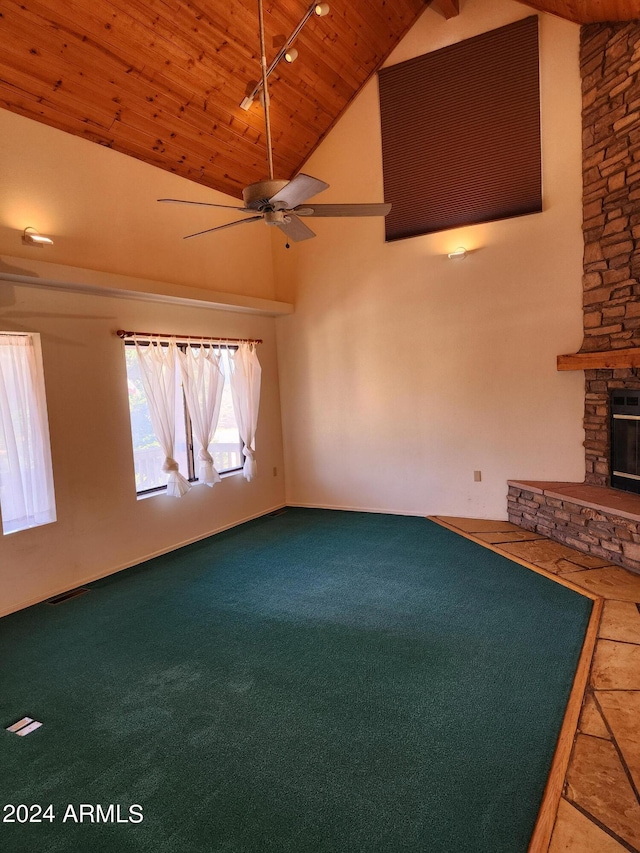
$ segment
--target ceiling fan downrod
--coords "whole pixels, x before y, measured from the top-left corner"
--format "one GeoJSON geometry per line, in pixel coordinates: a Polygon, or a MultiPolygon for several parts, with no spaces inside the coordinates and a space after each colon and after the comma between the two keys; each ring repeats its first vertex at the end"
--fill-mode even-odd
{"type": "Polygon", "coordinates": [[[269,172],[269,179],[271,182],[274,178],[272,146],[270,116],[270,102],[268,88],[268,80],[266,56],[264,26],[263,7],[262,0],[258,0],[259,30],[263,92],[267,153],[269,172]]]}
{"type": "MultiPolygon", "coordinates": [[[[279,228],[291,241],[300,242],[316,236],[300,217],[343,217],[386,216],[392,205],[383,203],[361,204],[308,204],[308,200],[330,187],[326,182],[300,172],[292,180],[274,179],[273,158],[268,85],[269,70],[266,64],[263,0],[257,0],[258,8],[261,75],[265,117],[266,143],[269,171],[268,179],[253,183],[242,190],[243,206],[165,198],[158,201],[182,204],[191,204],[237,211],[254,215],[187,235],[186,239],[261,220],[267,225],[279,228]]],[[[312,5],[289,41],[289,45],[308,18],[314,13],[322,18],[329,10],[327,3],[312,5]]],[[[252,95],[244,99],[250,103],[254,99],[252,95]]]]}

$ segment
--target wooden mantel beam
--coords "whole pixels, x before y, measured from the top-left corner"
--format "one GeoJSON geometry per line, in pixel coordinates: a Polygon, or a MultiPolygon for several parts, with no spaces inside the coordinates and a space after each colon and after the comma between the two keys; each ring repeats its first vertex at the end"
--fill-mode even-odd
{"type": "Polygon", "coordinates": [[[567,354],[557,356],[557,367],[558,371],[601,369],[608,369],[640,367],[640,347],[600,352],[590,352],[567,354]]]}
{"type": "Polygon", "coordinates": [[[459,15],[459,0],[432,0],[431,5],[448,20],[459,15]]]}

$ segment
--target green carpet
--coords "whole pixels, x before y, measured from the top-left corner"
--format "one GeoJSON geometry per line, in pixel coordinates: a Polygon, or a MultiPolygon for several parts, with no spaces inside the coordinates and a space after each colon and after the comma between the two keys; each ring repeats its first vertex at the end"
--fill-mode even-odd
{"type": "Polygon", "coordinates": [[[291,508],[282,515],[259,519],[90,585],[92,592],[56,607],[38,605],[0,620],[0,803],[54,805],[55,820],[38,823],[0,823],[0,849],[9,853],[166,851],[197,853],[524,853],[533,828],[590,613],[592,602],[425,519],[291,508]],[[67,804],[118,804],[123,821],[131,804],[142,805],[142,823],[63,823],[67,804]],[[43,722],[42,728],[23,738],[3,730],[25,714],[43,722]]]}

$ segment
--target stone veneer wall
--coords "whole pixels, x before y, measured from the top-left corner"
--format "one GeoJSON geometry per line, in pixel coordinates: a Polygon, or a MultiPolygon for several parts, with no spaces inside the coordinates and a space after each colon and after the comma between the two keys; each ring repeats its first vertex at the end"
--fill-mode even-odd
{"type": "Polygon", "coordinates": [[[581,351],[601,351],[640,345],[640,287],[638,283],[640,259],[635,253],[640,243],[640,20],[627,23],[586,25],[581,30],[581,63],[583,106],[584,266],[584,321],[585,337],[581,351]]]}
{"type": "MultiPolygon", "coordinates": [[[[584,337],[581,352],[603,352],[640,346],[640,139],[640,20],[625,22],[593,24],[582,26],[580,54],[583,106],[583,226],[585,246],[583,287],[584,337]]],[[[640,571],[640,523],[609,512],[602,512],[540,491],[509,485],[508,519],[519,525],[602,559],[640,571]]],[[[640,391],[640,368],[585,370],[585,483],[608,487],[610,475],[610,390],[620,388],[640,391]]]]}
{"type": "MultiPolygon", "coordinates": [[[[585,25],[581,31],[581,66],[583,99],[584,267],[584,339],[581,351],[603,351],[640,346],[640,256],[636,253],[640,245],[640,21],[585,25]]],[[[612,388],[640,389],[640,371],[632,369],[586,371],[585,419],[586,483],[601,485],[609,484],[609,393],[612,388]]]]}
{"type": "Polygon", "coordinates": [[[611,512],[605,513],[575,503],[569,500],[546,495],[540,490],[531,490],[510,484],[508,499],[508,516],[510,521],[528,530],[541,534],[596,557],[640,572],[640,523],[617,515],[611,512]]]}

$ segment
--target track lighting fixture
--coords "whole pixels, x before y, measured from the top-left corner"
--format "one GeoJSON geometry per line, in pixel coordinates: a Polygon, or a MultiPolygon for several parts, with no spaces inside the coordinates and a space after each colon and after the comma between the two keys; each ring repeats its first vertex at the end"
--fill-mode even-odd
{"type": "MultiPolygon", "coordinates": [[[[237,211],[250,216],[187,235],[184,240],[261,220],[268,226],[278,228],[288,237],[286,248],[293,242],[302,242],[316,236],[313,230],[306,225],[302,218],[315,216],[338,217],[387,216],[392,204],[382,203],[338,204],[321,205],[304,203],[330,187],[327,183],[304,173],[299,173],[291,180],[276,179],[274,170],[270,113],[270,102],[266,58],[263,0],[257,0],[258,10],[258,20],[259,50],[262,80],[262,87],[259,91],[263,98],[266,151],[268,163],[268,179],[254,182],[242,190],[243,207],[179,199],[163,198],[158,202],[181,204],[194,204],[237,211]]],[[[247,96],[246,101],[250,102],[258,90],[254,89],[247,96]]],[[[313,14],[315,6],[308,8],[307,18],[313,14]]],[[[289,40],[289,48],[296,33],[289,40]]]]}
{"type": "MultiPolygon", "coordinates": [[[[298,25],[292,33],[286,40],[269,67],[266,71],[266,79],[270,76],[278,63],[283,59],[288,63],[293,63],[298,56],[298,51],[292,47],[293,43],[311,16],[324,17],[329,13],[330,9],[329,4],[325,3],[312,3],[298,25]]],[[[263,81],[259,81],[241,102],[240,106],[243,110],[248,111],[263,88],[263,81]]]]}
{"type": "Polygon", "coordinates": [[[35,228],[28,226],[30,227],[25,228],[22,235],[22,242],[26,245],[38,247],[42,247],[45,245],[53,245],[53,241],[49,236],[41,235],[35,228]]]}

